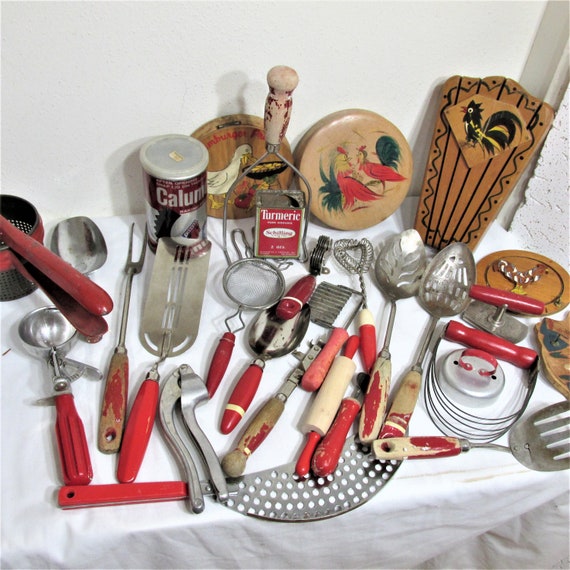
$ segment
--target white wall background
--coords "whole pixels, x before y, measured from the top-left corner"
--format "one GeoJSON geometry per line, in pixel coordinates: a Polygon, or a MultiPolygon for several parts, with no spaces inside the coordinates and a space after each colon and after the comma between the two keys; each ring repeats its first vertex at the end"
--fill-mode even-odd
{"type": "MultiPolygon", "coordinates": [[[[389,119],[404,133],[414,150],[415,180],[411,192],[418,194],[435,117],[434,98],[442,81],[455,74],[478,77],[504,75],[520,81],[549,3],[545,1],[257,1],[111,2],[1,2],[2,43],[2,193],[20,195],[35,204],[44,220],[55,220],[74,215],[105,216],[144,212],[144,203],[138,149],[149,138],[170,132],[189,133],[204,123],[221,115],[241,112],[262,116],[267,87],[264,76],[273,65],[282,64],[293,66],[300,76],[287,138],[293,146],[310,126],[330,112],[353,107],[370,109],[389,119]]],[[[567,40],[567,21],[548,26],[544,64],[535,72],[532,95],[543,96],[549,84],[548,67],[558,65],[548,52],[556,52],[567,40]]]]}

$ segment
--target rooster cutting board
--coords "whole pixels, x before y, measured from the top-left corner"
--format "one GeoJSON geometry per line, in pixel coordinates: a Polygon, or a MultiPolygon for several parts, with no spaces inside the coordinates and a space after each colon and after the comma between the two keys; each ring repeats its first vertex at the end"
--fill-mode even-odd
{"type": "Polygon", "coordinates": [[[442,89],[440,105],[429,153],[414,225],[427,245],[440,249],[455,241],[463,242],[473,251],[491,223],[496,217],[551,126],[554,116],[552,107],[527,93],[517,82],[504,77],[475,78],[455,76],[447,80],[442,89]]]}

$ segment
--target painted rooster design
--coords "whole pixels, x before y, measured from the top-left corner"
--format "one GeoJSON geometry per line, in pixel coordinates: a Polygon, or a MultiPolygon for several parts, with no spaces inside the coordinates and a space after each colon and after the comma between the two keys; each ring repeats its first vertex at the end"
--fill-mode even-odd
{"type": "Polygon", "coordinates": [[[531,283],[538,281],[546,271],[546,266],[542,264],[539,264],[525,271],[518,270],[516,266],[511,262],[501,259],[494,263],[494,269],[502,274],[515,285],[511,292],[519,294],[526,294],[525,287],[531,283]]]}
{"type": "Polygon", "coordinates": [[[329,212],[341,212],[345,210],[355,210],[366,207],[368,203],[382,198],[385,191],[387,182],[396,182],[406,179],[396,171],[400,158],[400,149],[398,144],[392,137],[382,136],[376,143],[376,153],[381,163],[376,163],[369,160],[366,146],[359,147],[356,153],[356,165],[351,159],[347,150],[341,146],[337,147],[336,152],[331,161],[328,174],[324,170],[321,161],[320,168],[320,175],[324,184],[318,189],[322,199],[322,206],[329,212]],[[382,185],[382,193],[376,192],[369,187],[378,184],[382,185]]]}
{"type": "Polygon", "coordinates": [[[466,135],[466,143],[473,147],[478,146],[485,152],[491,155],[508,147],[513,141],[518,129],[522,130],[522,125],[520,119],[512,112],[505,110],[495,112],[483,123],[483,105],[472,100],[466,107],[462,107],[463,119],[466,135]]]}

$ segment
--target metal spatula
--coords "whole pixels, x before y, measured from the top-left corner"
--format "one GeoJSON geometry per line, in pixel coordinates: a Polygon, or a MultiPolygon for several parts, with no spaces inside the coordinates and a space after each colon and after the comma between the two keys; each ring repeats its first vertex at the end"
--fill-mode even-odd
{"type": "Polygon", "coordinates": [[[397,459],[395,460],[454,456],[474,448],[487,448],[511,452],[516,459],[527,468],[538,471],[556,471],[570,468],[570,401],[565,401],[545,407],[525,419],[516,423],[509,433],[509,447],[495,444],[480,444],[470,443],[467,439],[439,436],[400,438],[391,438],[373,442],[373,450],[376,457],[382,460],[397,459]]]}

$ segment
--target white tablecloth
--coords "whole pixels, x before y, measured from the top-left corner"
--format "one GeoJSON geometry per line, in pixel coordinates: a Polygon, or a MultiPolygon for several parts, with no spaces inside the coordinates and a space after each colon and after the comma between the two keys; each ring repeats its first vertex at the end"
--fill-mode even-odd
{"type": "MultiPolygon", "coordinates": [[[[22,299],[2,304],[2,449],[2,535],[1,564],[3,568],[360,568],[461,567],[512,568],[565,567],[568,562],[568,471],[544,473],[524,469],[509,453],[478,449],[454,458],[404,462],[380,492],[356,510],[327,520],[298,523],[273,522],[241,515],[208,498],[203,514],[189,514],[184,501],[65,510],[58,508],[56,497],[61,481],[53,431],[55,408],[33,404],[51,391],[44,363],[26,354],[16,331],[20,320],[28,311],[50,304],[40,290],[22,299]]],[[[68,356],[99,368],[104,372],[117,341],[123,276],[130,222],[137,221],[136,253],[144,225],[144,216],[94,219],[107,239],[108,262],[91,277],[112,295],[116,308],[107,318],[110,330],[98,344],[77,343],[68,356]]],[[[208,232],[213,245],[200,331],[196,342],[184,355],[169,359],[161,365],[162,377],[184,362],[205,378],[213,349],[225,329],[224,320],[235,308],[222,291],[221,280],[226,264],[222,250],[221,221],[210,219],[208,232]]],[[[276,429],[248,461],[247,473],[294,461],[305,440],[298,427],[312,396],[300,389],[294,392],[276,429]]],[[[82,378],[72,384],[76,404],[85,425],[94,471],[93,484],[114,483],[117,457],[101,454],[95,444],[103,384],[82,378]]],[[[233,360],[225,380],[212,400],[197,409],[198,419],[220,457],[232,449],[241,429],[223,437],[218,428],[230,385],[252,357],[246,345],[246,335],[239,332],[233,360]]],[[[399,301],[391,345],[394,386],[414,361],[422,329],[429,318],[414,298],[399,301]]],[[[155,256],[149,253],[142,276],[135,276],[127,340],[130,362],[130,403],[155,357],[145,351],[138,340],[140,318],[155,256]]],[[[181,474],[156,426],[137,481],[180,480],[181,474]]],[[[385,238],[413,224],[414,199],[409,199],[401,210],[375,228],[351,233],[350,237],[368,237],[378,249],[385,238]]],[[[252,405],[253,410],[273,394],[297,361],[292,355],[269,361],[258,393],[252,405]]],[[[495,250],[517,249],[516,238],[494,223],[475,253],[476,260],[495,250]]],[[[383,342],[387,307],[371,273],[366,276],[370,308],[377,317],[379,345],[383,342]]],[[[527,412],[563,399],[541,375],[527,412]]],[[[409,427],[412,435],[437,434],[421,399],[409,427]]],[[[329,275],[318,278],[358,288],[358,278],[343,271],[331,257],[329,275]]],[[[307,244],[310,250],[323,232],[337,239],[348,235],[312,223],[307,244]]],[[[288,285],[306,273],[308,268],[297,262],[284,272],[288,285]]],[[[311,323],[306,340],[316,339],[324,330],[311,323]]],[[[534,347],[534,334],[531,328],[523,344],[534,347]]],[[[249,233],[251,219],[238,222],[249,233]]]]}

